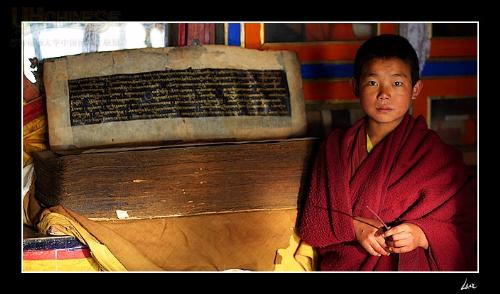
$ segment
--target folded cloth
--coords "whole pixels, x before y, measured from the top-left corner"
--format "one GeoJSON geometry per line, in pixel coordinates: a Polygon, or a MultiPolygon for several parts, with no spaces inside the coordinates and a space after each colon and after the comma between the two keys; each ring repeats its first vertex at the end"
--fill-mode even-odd
{"type": "Polygon", "coordinates": [[[48,208],[41,213],[40,220],[37,224],[37,228],[41,233],[48,234],[69,235],[75,237],[82,243],[88,246],[92,255],[102,269],[108,271],[126,271],[125,267],[118,261],[105,245],[100,242],[86,230],[74,219],[58,213],[51,212],[48,208]]]}
{"type": "Polygon", "coordinates": [[[302,241],[295,231],[290,238],[290,242],[288,247],[283,249],[277,249],[277,255],[276,262],[274,271],[314,271],[316,266],[316,253],[313,247],[302,241]]]}

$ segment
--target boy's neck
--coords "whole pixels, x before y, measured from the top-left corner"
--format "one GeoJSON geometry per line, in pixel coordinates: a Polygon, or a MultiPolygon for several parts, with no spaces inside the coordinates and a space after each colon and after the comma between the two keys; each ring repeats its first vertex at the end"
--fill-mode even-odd
{"type": "Polygon", "coordinates": [[[380,123],[373,120],[369,118],[366,125],[366,131],[373,145],[374,146],[384,138],[389,133],[393,130],[398,126],[402,119],[398,121],[394,121],[389,123],[380,123]]]}

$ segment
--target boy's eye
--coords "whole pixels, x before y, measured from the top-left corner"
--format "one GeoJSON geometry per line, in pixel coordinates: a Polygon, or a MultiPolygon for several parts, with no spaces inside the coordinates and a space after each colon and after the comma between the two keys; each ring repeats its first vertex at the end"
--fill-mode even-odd
{"type": "Polygon", "coordinates": [[[394,84],[395,86],[399,86],[398,87],[403,85],[403,83],[399,81],[395,81],[394,84]]]}
{"type": "Polygon", "coordinates": [[[378,84],[374,81],[368,81],[368,85],[371,86],[375,86],[378,84]]]}

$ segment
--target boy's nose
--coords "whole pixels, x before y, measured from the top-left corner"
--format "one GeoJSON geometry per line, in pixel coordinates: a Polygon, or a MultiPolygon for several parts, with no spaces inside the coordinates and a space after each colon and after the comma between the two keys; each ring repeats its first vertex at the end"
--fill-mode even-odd
{"type": "Polygon", "coordinates": [[[383,87],[382,87],[379,92],[378,95],[377,99],[388,99],[390,98],[390,94],[387,88],[383,87]]]}

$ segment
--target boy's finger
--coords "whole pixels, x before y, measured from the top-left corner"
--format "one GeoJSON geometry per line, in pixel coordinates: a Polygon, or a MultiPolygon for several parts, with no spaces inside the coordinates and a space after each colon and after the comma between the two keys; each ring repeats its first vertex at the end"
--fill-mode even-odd
{"type": "Polygon", "coordinates": [[[384,249],[378,242],[372,242],[374,243],[370,243],[371,247],[379,254],[377,255],[389,255],[389,252],[384,249]]]}
{"type": "Polygon", "coordinates": [[[400,240],[407,239],[411,236],[408,232],[401,232],[396,234],[395,234],[391,236],[391,240],[394,241],[400,240]]]}
{"type": "Polygon", "coordinates": [[[379,256],[379,254],[373,249],[371,245],[367,242],[363,247],[368,253],[374,256],[379,256]]]}
{"type": "Polygon", "coordinates": [[[389,241],[387,242],[388,246],[398,248],[403,247],[408,245],[408,243],[407,239],[402,239],[404,240],[393,241],[389,241]]]}
{"type": "Polygon", "coordinates": [[[405,231],[403,226],[401,225],[391,228],[384,233],[383,236],[385,238],[405,231]]]}
{"type": "Polygon", "coordinates": [[[390,247],[390,251],[394,253],[404,253],[408,252],[408,250],[406,246],[404,247],[398,247],[400,248],[394,247],[390,247]]]}

